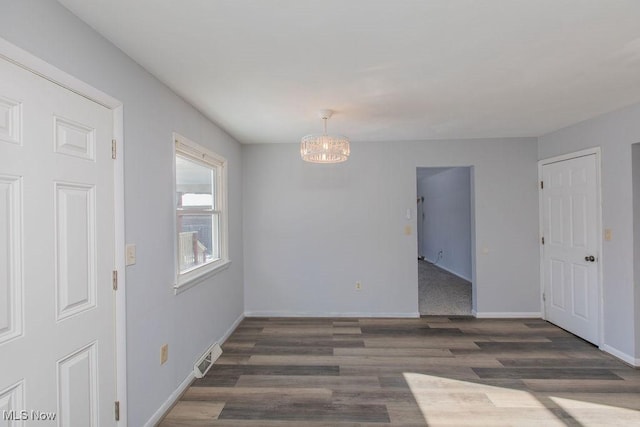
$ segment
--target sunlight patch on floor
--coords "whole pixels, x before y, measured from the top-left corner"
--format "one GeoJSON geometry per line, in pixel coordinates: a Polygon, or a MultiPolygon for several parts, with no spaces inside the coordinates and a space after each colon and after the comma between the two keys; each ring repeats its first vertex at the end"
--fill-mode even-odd
{"type": "Polygon", "coordinates": [[[561,397],[549,396],[549,398],[577,421],[584,426],[622,425],[627,426],[640,426],[640,411],[621,407],[581,400],[570,399],[561,397]]]}
{"type": "Polygon", "coordinates": [[[633,409],[623,407],[633,405],[626,399],[632,397],[622,395],[619,406],[612,402],[616,394],[605,397],[595,394],[577,398],[557,397],[558,393],[533,393],[517,389],[483,384],[415,373],[405,372],[403,375],[426,422],[430,427],[450,425],[462,422],[466,425],[484,425],[501,426],[505,425],[532,426],[606,426],[620,425],[631,426],[640,426],[640,411],[633,409]],[[602,402],[597,401],[602,397],[602,402]]]}

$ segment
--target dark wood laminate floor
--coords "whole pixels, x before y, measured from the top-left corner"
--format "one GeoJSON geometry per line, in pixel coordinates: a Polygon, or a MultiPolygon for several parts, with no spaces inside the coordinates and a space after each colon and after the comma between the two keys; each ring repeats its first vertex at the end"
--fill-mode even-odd
{"type": "Polygon", "coordinates": [[[161,423],[162,427],[189,426],[381,426],[640,426],[640,372],[568,333],[542,320],[528,319],[497,320],[439,316],[416,319],[315,319],[248,318],[244,320],[223,346],[224,353],[204,378],[195,381],[161,423]]]}

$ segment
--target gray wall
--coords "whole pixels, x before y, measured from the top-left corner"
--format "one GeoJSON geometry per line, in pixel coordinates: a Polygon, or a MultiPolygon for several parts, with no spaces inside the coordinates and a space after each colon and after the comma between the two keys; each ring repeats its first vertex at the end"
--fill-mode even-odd
{"type": "Polygon", "coordinates": [[[0,36],[118,99],[124,103],[126,240],[137,245],[137,264],[127,268],[127,325],[129,426],[141,426],[152,416],[190,372],[194,362],[207,346],[221,337],[243,312],[243,279],[241,205],[242,198],[240,145],[112,45],[56,2],[49,0],[0,0],[0,36]],[[174,280],[174,221],[172,183],[172,130],[215,150],[229,160],[230,257],[233,263],[230,268],[202,284],[177,296],[171,291],[174,280]],[[159,354],[162,343],[169,343],[169,362],[163,366],[159,366],[159,354]]]}
{"type": "Polygon", "coordinates": [[[247,314],[328,315],[335,313],[417,315],[416,167],[443,166],[475,166],[475,248],[478,254],[475,270],[477,312],[482,313],[540,313],[538,250],[538,217],[536,181],[537,144],[535,138],[398,143],[352,143],[352,156],[345,164],[331,165],[308,164],[300,160],[298,144],[243,145],[244,191],[245,310],[247,314]],[[362,282],[363,290],[355,291],[355,281],[362,282]],[[404,235],[406,225],[412,226],[411,235],[404,235]],[[406,209],[412,209],[411,220],[406,219],[406,209]]]}
{"type": "Polygon", "coordinates": [[[634,288],[633,202],[632,183],[632,158],[631,145],[640,141],[640,104],[604,115],[557,131],[539,138],[539,158],[543,159],[592,147],[601,147],[602,227],[612,229],[612,241],[603,241],[603,252],[601,256],[603,272],[604,328],[604,344],[614,350],[636,358],[640,356],[637,342],[638,336],[634,330],[634,322],[637,327],[639,321],[640,311],[634,311],[634,298],[637,298],[638,289],[636,284],[634,288]]]}
{"type": "Polygon", "coordinates": [[[633,181],[632,185],[633,195],[633,223],[634,255],[633,260],[634,270],[635,314],[635,341],[636,345],[635,352],[635,357],[640,359],[640,143],[636,143],[632,145],[632,177],[633,181]]]}
{"type": "Polygon", "coordinates": [[[424,197],[423,207],[424,219],[424,227],[422,235],[422,245],[425,258],[431,262],[437,262],[438,266],[470,281],[472,276],[471,263],[471,241],[470,168],[460,167],[443,170],[435,174],[426,176],[418,180],[418,197],[424,197]],[[442,251],[442,256],[438,258],[438,251],[442,251]]]}

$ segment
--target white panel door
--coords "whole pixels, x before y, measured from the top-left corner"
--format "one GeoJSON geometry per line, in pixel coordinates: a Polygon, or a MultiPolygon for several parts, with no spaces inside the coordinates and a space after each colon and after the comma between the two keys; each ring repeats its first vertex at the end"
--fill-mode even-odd
{"type": "Polygon", "coordinates": [[[547,320],[593,343],[599,344],[598,332],[599,324],[599,283],[598,262],[599,234],[597,221],[598,203],[598,185],[596,161],[596,154],[542,165],[543,184],[542,197],[543,234],[545,241],[543,247],[543,268],[545,315],[547,320]]]}
{"type": "Polygon", "coordinates": [[[0,426],[40,425],[35,420],[54,417],[58,426],[115,426],[114,405],[116,388],[114,294],[111,283],[114,266],[114,218],[113,161],[111,157],[112,111],[0,58],[0,411],[0,426]]]}

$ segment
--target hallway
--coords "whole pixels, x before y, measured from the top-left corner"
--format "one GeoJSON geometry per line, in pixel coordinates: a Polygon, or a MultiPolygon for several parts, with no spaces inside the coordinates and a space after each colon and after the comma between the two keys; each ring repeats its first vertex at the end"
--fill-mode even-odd
{"type": "Polygon", "coordinates": [[[427,261],[422,260],[418,260],[419,298],[419,311],[421,315],[471,315],[472,303],[472,296],[471,283],[442,269],[427,261]]]}

